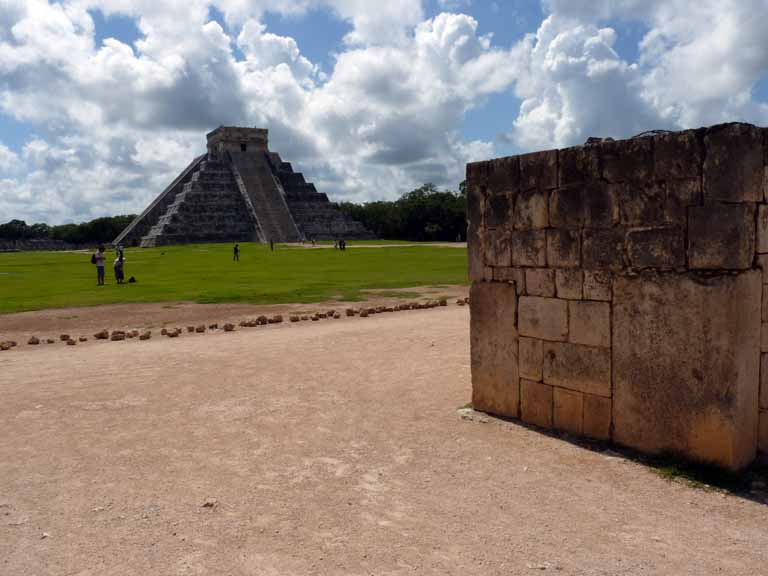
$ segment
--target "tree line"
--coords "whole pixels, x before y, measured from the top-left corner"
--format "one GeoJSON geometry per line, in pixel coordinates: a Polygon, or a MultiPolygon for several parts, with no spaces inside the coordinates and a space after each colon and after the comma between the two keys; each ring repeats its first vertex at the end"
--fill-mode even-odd
{"type": "MultiPolygon", "coordinates": [[[[366,226],[377,238],[419,241],[445,241],[466,240],[466,189],[463,181],[458,191],[440,190],[432,184],[427,184],[404,194],[396,201],[377,201],[360,204],[348,202],[340,203],[340,208],[351,217],[366,226]]],[[[22,220],[12,220],[0,226],[0,241],[50,240],[77,245],[93,245],[112,242],[136,216],[134,214],[99,218],[78,224],[73,223],[53,226],[43,223],[28,224],[22,220]]]]}
{"type": "Polygon", "coordinates": [[[95,245],[101,243],[109,243],[134,219],[136,215],[120,215],[111,217],[103,217],[78,224],[73,223],[53,226],[43,223],[28,224],[22,220],[15,219],[0,225],[0,241],[50,240],[78,245],[95,245]]]}
{"type": "Polygon", "coordinates": [[[341,209],[351,217],[364,225],[380,239],[393,239],[419,241],[445,241],[466,240],[466,187],[463,181],[458,191],[440,190],[432,184],[426,184],[401,196],[397,201],[377,201],[360,204],[345,202],[340,204],[341,209]]]}

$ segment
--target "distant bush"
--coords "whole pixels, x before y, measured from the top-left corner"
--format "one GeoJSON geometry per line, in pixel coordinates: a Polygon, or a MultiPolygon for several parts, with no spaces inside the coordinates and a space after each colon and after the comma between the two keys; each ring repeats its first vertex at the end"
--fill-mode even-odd
{"type": "Polygon", "coordinates": [[[466,240],[466,190],[463,182],[459,192],[438,190],[433,184],[427,184],[405,194],[395,201],[378,201],[361,204],[346,202],[340,204],[341,209],[353,218],[363,224],[379,238],[386,239],[398,239],[418,241],[445,241],[466,240]]]}
{"type": "Polygon", "coordinates": [[[70,244],[87,245],[110,242],[136,217],[132,215],[118,215],[120,216],[98,218],[91,221],[78,224],[68,224],[52,226],[42,223],[28,225],[25,221],[16,219],[0,225],[0,240],[9,241],[40,240],[46,239],[58,241],[70,244]]]}

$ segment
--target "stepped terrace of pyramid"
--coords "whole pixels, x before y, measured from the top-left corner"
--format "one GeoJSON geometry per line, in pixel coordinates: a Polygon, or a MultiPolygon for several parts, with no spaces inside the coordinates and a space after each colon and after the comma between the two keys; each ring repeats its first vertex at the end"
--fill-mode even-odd
{"type": "Polygon", "coordinates": [[[221,126],[207,135],[207,153],[194,159],[168,187],[114,240],[114,244],[148,247],[187,243],[251,241],[262,242],[297,242],[313,239],[363,239],[374,237],[364,226],[343,214],[336,204],[332,203],[287,162],[268,148],[268,129],[221,126]]]}

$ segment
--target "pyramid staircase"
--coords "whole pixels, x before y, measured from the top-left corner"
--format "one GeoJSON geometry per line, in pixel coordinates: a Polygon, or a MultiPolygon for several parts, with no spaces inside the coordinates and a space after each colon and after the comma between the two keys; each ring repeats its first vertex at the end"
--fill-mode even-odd
{"type": "Polygon", "coordinates": [[[206,160],[201,162],[187,183],[185,183],[156,223],[141,240],[140,247],[151,247],[169,244],[250,241],[262,240],[256,220],[251,209],[247,204],[240,190],[230,167],[225,163],[206,160]]]}

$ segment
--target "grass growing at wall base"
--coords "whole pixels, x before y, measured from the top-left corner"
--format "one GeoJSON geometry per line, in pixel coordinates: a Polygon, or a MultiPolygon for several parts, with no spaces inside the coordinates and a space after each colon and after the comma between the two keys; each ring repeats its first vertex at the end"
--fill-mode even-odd
{"type": "Polygon", "coordinates": [[[465,248],[428,246],[348,249],[344,252],[328,249],[313,250],[277,247],[272,253],[267,245],[242,243],[240,261],[232,262],[232,244],[189,245],[148,249],[126,249],[125,277],[136,276],[137,284],[115,285],[112,266],[115,251],[107,251],[106,286],[96,286],[96,271],[90,260],[90,252],[25,252],[0,254],[0,314],[38,309],[136,302],[191,301],[202,303],[270,303],[316,302],[334,298],[357,301],[366,299],[365,290],[387,290],[417,286],[467,283],[465,248]]]}

